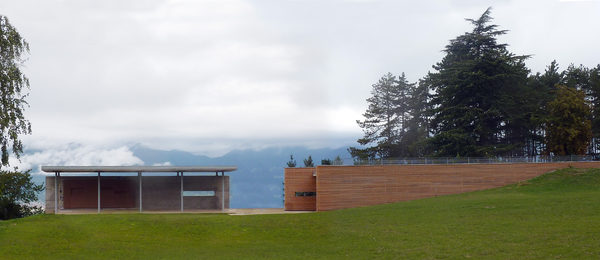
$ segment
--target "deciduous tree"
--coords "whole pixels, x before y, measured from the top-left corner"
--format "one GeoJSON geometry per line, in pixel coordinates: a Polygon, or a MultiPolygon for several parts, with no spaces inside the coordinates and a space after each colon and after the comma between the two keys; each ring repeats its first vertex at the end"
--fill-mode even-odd
{"type": "Polygon", "coordinates": [[[591,131],[590,108],[586,103],[583,91],[562,85],[558,85],[556,99],[552,101],[548,104],[548,108],[549,116],[547,134],[547,148],[549,152],[555,155],[580,155],[585,154],[592,135],[591,131]]]}
{"type": "Polygon", "coordinates": [[[41,208],[29,204],[37,200],[37,193],[44,189],[43,185],[38,185],[34,184],[28,171],[24,172],[14,171],[0,171],[0,219],[7,219],[23,217],[41,212],[41,208]]]}
{"type": "MultiPolygon", "coordinates": [[[[11,153],[18,159],[23,151],[23,145],[18,136],[31,133],[31,125],[24,117],[24,108],[28,105],[25,99],[29,88],[28,78],[22,73],[21,68],[25,60],[23,55],[29,51],[29,45],[10,23],[7,17],[0,15],[0,149],[1,153],[0,168],[7,168],[9,164],[9,157],[11,153]]],[[[27,216],[39,212],[39,209],[28,204],[36,200],[36,193],[43,189],[43,185],[35,185],[32,181],[29,171],[21,172],[16,169],[12,170],[0,170],[0,218],[4,219],[27,216]]]]}
{"type": "Polygon", "coordinates": [[[29,87],[29,79],[22,73],[21,68],[25,60],[23,55],[29,51],[29,45],[9,22],[8,17],[0,15],[0,121],[0,134],[1,166],[7,166],[9,163],[9,154],[12,152],[18,159],[23,150],[23,145],[18,135],[31,134],[31,126],[28,120],[24,118],[24,109],[27,105],[26,98],[29,87]]]}

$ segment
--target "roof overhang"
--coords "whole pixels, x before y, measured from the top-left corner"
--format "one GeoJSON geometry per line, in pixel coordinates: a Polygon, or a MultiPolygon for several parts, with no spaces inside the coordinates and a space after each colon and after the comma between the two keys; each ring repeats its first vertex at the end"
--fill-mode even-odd
{"type": "Polygon", "coordinates": [[[42,166],[41,169],[45,172],[76,172],[80,173],[87,172],[160,172],[229,172],[237,170],[237,166],[42,166]]]}

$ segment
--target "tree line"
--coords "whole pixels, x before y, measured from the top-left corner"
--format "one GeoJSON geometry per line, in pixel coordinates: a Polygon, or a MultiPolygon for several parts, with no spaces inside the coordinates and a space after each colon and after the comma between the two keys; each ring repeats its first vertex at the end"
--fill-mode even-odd
{"type": "Polygon", "coordinates": [[[347,150],[355,160],[365,160],[408,157],[474,157],[562,155],[597,155],[600,148],[600,65],[592,68],[570,65],[562,71],[555,60],[541,73],[531,73],[524,63],[530,55],[518,55],[508,51],[507,44],[498,42],[497,37],[508,32],[491,23],[491,9],[489,8],[477,19],[465,19],[472,24],[473,29],[451,40],[444,50],[445,55],[441,61],[432,66],[434,70],[416,82],[409,82],[404,73],[397,75],[390,73],[383,75],[372,87],[371,96],[367,99],[368,107],[358,123],[365,136],[357,140],[361,147],[351,147],[347,150]]]}
{"type": "MultiPolygon", "coordinates": [[[[321,160],[321,165],[343,165],[343,159],[338,155],[333,160],[331,159],[326,158],[321,160]]],[[[303,159],[304,167],[315,167],[311,154],[307,157],[309,158],[303,159]]],[[[293,168],[297,166],[297,163],[293,155],[290,155],[290,159],[286,164],[288,168],[293,168]]]]}

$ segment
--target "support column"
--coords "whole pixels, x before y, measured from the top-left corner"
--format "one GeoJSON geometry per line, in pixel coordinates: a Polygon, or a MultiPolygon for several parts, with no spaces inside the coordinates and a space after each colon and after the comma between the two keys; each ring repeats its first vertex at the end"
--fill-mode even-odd
{"type": "Polygon", "coordinates": [[[55,172],[54,187],[54,207],[54,214],[57,214],[58,212],[58,179],[59,173],[57,172],[55,172]]]}
{"type": "Polygon", "coordinates": [[[225,200],[224,193],[225,183],[224,172],[221,173],[222,185],[222,211],[226,210],[225,209],[225,200]]]}
{"type": "Polygon", "coordinates": [[[184,211],[183,196],[183,172],[181,172],[180,179],[180,211],[182,212],[184,211]]]}
{"type": "Polygon", "coordinates": [[[142,173],[140,172],[138,172],[139,191],[139,211],[141,214],[142,210],[142,173]]]}
{"type": "Polygon", "coordinates": [[[98,192],[97,209],[98,213],[100,213],[101,207],[101,191],[100,176],[100,172],[98,172],[97,179],[98,188],[98,192]]]}

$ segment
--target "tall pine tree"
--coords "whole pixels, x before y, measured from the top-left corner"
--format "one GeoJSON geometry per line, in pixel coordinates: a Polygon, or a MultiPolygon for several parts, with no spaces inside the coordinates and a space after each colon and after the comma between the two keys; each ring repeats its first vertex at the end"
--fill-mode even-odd
{"type": "Polygon", "coordinates": [[[513,123],[510,114],[519,103],[514,103],[513,99],[518,96],[519,92],[526,83],[528,72],[523,61],[529,56],[518,56],[511,53],[507,50],[507,44],[497,43],[497,37],[506,33],[506,30],[498,30],[498,26],[489,24],[492,19],[489,8],[477,19],[466,19],[473,24],[473,30],[451,40],[444,50],[446,55],[441,61],[432,67],[437,71],[429,74],[432,88],[435,93],[432,101],[434,106],[431,127],[435,135],[429,142],[434,149],[434,156],[491,156],[510,153],[516,148],[508,139],[522,139],[513,135],[520,135],[524,133],[513,133],[513,123]]]}
{"type": "Polygon", "coordinates": [[[592,112],[591,110],[592,118],[591,120],[592,124],[592,132],[593,134],[591,144],[591,154],[597,154],[600,149],[600,65],[597,65],[596,67],[590,70],[589,77],[589,91],[590,102],[592,106],[592,112]]]}
{"type": "Polygon", "coordinates": [[[408,122],[410,119],[410,106],[409,97],[412,86],[406,79],[404,72],[401,76],[397,77],[390,73],[386,73],[376,84],[373,84],[371,94],[373,95],[367,99],[368,107],[364,115],[364,120],[357,120],[357,124],[361,127],[364,133],[364,137],[356,141],[363,146],[373,145],[363,149],[350,146],[349,151],[355,159],[368,160],[378,158],[386,158],[403,156],[406,152],[406,147],[400,145],[407,130],[408,122]]]}
{"type": "Polygon", "coordinates": [[[549,117],[547,106],[556,96],[556,85],[560,84],[562,80],[562,74],[556,61],[553,61],[546,69],[543,74],[539,73],[530,76],[528,80],[526,91],[522,91],[520,94],[525,97],[527,101],[522,110],[515,112],[518,116],[527,113],[529,114],[523,117],[528,118],[526,125],[528,129],[524,149],[524,155],[529,156],[534,156],[546,153],[546,127],[549,117]]]}

